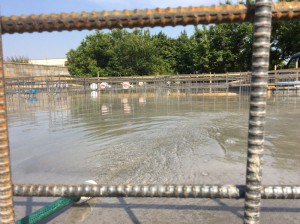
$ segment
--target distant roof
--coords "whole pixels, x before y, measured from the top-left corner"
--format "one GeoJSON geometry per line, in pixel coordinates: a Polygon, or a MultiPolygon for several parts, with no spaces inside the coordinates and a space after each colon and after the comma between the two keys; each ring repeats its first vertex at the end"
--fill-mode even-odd
{"type": "Polygon", "coordinates": [[[34,58],[29,60],[58,60],[56,59],[61,60],[68,60],[65,58],[45,58],[41,59],[37,58],[34,58]]]}
{"type": "Polygon", "coordinates": [[[55,59],[33,59],[29,60],[29,63],[33,64],[44,65],[52,65],[61,66],[65,66],[65,62],[68,60],[64,58],[57,58],[55,59]]]}

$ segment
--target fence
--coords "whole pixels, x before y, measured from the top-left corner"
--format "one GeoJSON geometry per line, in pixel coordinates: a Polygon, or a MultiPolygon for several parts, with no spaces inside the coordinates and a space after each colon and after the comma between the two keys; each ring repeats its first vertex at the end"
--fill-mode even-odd
{"type": "MultiPolygon", "coordinates": [[[[103,93],[110,92],[146,92],[144,91],[152,92],[164,90],[169,93],[182,93],[187,94],[210,93],[215,93],[233,91],[248,91],[251,83],[251,72],[242,72],[238,73],[210,74],[189,74],[162,76],[128,77],[97,77],[99,78],[88,77],[54,76],[43,76],[21,77],[5,77],[5,93],[25,93],[32,89],[37,89],[38,92],[54,93],[68,91],[68,92],[77,91],[100,91],[103,93]]],[[[300,83],[299,80],[299,69],[288,69],[290,70],[270,71],[268,73],[268,90],[274,92],[280,90],[293,90],[298,91],[300,83]]]]}
{"type": "Polygon", "coordinates": [[[64,91],[85,91],[92,90],[104,92],[118,92],[122,91],[131,92],[156,91],[165,90],[169,92],[191,93],[214,92],[227,92],[229,88],[244,87],[250,87],[250,73],[246,72],[240,73],[212,74],[188,75],[152,76],[153,77],[98,77],[100,78],[82,77],[56,76],[20,77],[16,78],[5,78],[6,93],[23,93],[28,92],[29,89],[37,89],[38,92],[45,92],[52,93],[64,91]]]}
{"type": "Polygon", "coordinates": [[[75,196],[112,197],[119,196],[142,197],[175,197],[240,198],[245,197],[244,223],[259,223],[261,198],[275,198],[300,199],[300,186],[262,186],[261,160],[264,149],[264,128],[266,109],[266,103],[270,42],[271,20],[287,20],[300,18],[300,4],[296,2],[281,3],[272,5],[272,0],[257,0],[255,5],[246,5],[180,8],[176,9],[166,9],[102,12],[41,15],[6,17],[1,17],[0,34],[13,33],[71,30],[136,27],[199,24],[254,21],[254,35],[251,83],[247,157],[246,186],[190,185],[167,185],[163,184],[151,185],[68,185],[16,184],[12,185],[10,163],[5,102],[1,34],[0,38],[0,52],[1,57],[0,64],[0,137],[1,141],[0,148],[0,197],[1,215],[0,219],[2,223],[14,223],[12,196],[75,196]]]}

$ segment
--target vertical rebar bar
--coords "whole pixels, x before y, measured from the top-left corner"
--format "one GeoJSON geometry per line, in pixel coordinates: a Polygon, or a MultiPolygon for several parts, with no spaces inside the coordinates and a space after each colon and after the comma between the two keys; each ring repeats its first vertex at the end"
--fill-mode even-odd
{"type": "Polygon", "coordinates": [[[249,224],[254,224],[259,223],[261,199],[261,179],[262,175],[261,168],[261,161],[264,149],[264,132],[266,108],[267,85],[268,79],[269,56],[272,12],[272,0],[256,0],[255,5],[254,30],[253,52],[252,57],[252,71],[251,82],[250,105],[249,119],[248,144],[246,178],[246,191],[245,200],[244,223],[249,224]]]}
{"type": "MultiPolygon", "coordinates": [[[[6,114],[6,104],[4,90],[4,77],[3,60],[2,39],[1,24],[0,27],[0,223],[14,223],[13,195],[12,190],[11,172],[10,163],[10,157],[8,139],[8,134],[6,114]]],[[[1,23],[1,16],[0,21],[1,23]]]]}

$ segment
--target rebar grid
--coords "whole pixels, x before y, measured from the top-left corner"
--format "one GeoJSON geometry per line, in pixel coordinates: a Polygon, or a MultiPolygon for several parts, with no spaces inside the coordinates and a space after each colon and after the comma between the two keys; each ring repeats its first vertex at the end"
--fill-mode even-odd
{"type": "Polygon", "coordinates": [[[250,100],[249,119],[248,140],[247,162],[246,177],[246,191],[245,200],[244,223],[247,224],[254,224],[259,223],[261,200],[261,178],[262,174],[261,169],[261,161],[264,149],[264,132],[266,108],[266,102],[268,79],[269,56],[270,48],[271,25],[272,15],[272,0],[256,0],[255,7],[254,34],[252,61],[252,68],[251,83],[250,100]]]}
{"type": "MultiPolygon", "coordinates": [[[[15,33],[52,31],[79,30],[88,29],[86,30],[99,29],[103,29],[143,27],[190,25],[238,22],[253,21],[254,15],[254,6],[250,4],[246,5],[239,4],[233,5],[189,7],[183,7],[175,8],[135,10],[92,12],[71,13],[51,14],[29,15],[2,17],[2,33],[15,33]]],[[[272,15],[274,20],[283,20],[300,19],[300,2],[281,2],[273,5],[273,11],[272,15]]]]}
{"type": "MultiPolygon", "coordinates": [[[[14,196],[30,196],[63,197],[79,197],[83,196],[88,197],[164,197],[187,198],[232,198],[237,199],[245,197],[246,186],[242,185],[189,185],[167,184],[159,184],[161,185],[154,184],[144,185],[146,184],[134,185],[130,184],[126,185],[106,185],[102,184],[92,185],[80,184],[82,185],[42,184],[13,184],[14,196]]],[[[261,190],[262,197],[266,199],[300,199],[300,186],[263,186],[261,190]]]]}
{"type": "MultiPolygon", "coordinates": [[[[11,175],[10,160],[9,152],[8,133],[7,126],[6,107],[6,103],[4,91],[4,82],[3,59],[2,39],[1,30],[1,23],[0,26],[0,223],[14,223],[14,214],[13,203],[12,194],[13,196],[12,189],[11,175]]],[[[0,20],[1,22],[1,17],[0,20]]]]}
{"type": "Polygon", "coordinates": [[[272,2],[268,0],[257,0],[255,6],[255,17],[253,5],[245,5],[201,7],[171,8],[164,9],[102,12],[63,13],[59,14],[22,16],[0,17],[0,151],[0,222],[5,223],[14,223],[10,165],[5,103],[2,49],[1,35],[7,33],[15,33],[71,30],[143,27],[189,25],[216,23],[242,22],[254,20],[254,37],[252,65],[252,77],[249,122],[248,145],[247,175],[246,186],[240,186],[228,185],[224,186],[216,185],[86,185],[13,185],[14,195],[19,196],[71,196],[114,197],[118,196],[137,197],[160,197],[239,198],[245,197],[245,223],[259,223],[260,198],[295,199],[300,199],[300,186],[261,186],[261,157],[263,152],[264,134],[264,125],[266,109],[267,72],[268,65],[271,23],[272,15],[274,20],[292,20],[300,19],[300,4],[296,2],[286,2],[274,4],[272,9],[272,2]]]}

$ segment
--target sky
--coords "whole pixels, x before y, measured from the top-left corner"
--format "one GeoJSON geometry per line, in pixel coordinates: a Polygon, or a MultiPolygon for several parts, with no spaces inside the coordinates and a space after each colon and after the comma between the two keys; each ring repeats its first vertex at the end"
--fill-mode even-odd
{"type": "MultiPolygon", "coordinates": [[[[202,6],[219,5],[219,3],[225,1],[217,0],[0,0],[0,15],[3,16],[41,14],[59,13],[66,12],[80,12],[84,11],[88,12],[92,11],[115,10],[122,10],[126,9],[130,10],[135,9],[155,8],[160,7],[160,8],[173,7],[202,6]]],[[[88,34],[91,34],[95,31],[73,31],[53,32],[14,34],[5,34],[2,36],[3,46],[3,54],[4,58],[15,56],[22,56],[33,59],[65,58],[67,52],[71,49],[75,49],[79,46],[81,42],[88,34]]],[[[177,37],[185,29],[189,35],[193,32],[193,26],[178,26],[176,27],[154,28],[150,30],[153,35],[161,31],[172,37],[177,37]]],[[[234,0],[231,2],[235,3],[238,2],[234,0]]]]}

